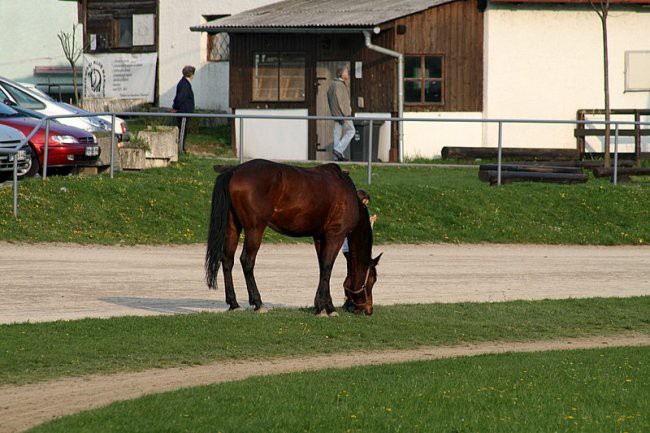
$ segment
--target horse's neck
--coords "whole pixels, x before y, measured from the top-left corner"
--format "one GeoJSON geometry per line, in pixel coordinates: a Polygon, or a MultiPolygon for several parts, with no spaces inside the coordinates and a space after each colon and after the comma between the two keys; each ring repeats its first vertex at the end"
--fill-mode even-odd
{"type": "Polygon", "coordinates": [[[372,229],[370,224],[368,210],[364,205],[359,204],[359,220],[356,227],[353,230],[348,237],[349,250],[352,266],[361,265],[367,266],[371,260],[371,254],[373,238],[372,229]]]}

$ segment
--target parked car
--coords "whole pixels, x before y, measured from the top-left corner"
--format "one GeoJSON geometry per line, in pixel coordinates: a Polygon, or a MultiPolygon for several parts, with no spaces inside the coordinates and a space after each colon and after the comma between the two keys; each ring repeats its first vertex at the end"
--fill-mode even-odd
{"type": "MultiPolygon", "coordinates": [[[[10,105],[15,105],[41,113],[46,116],[67,115],[89,115],[93,113],[70,104],[56,101],[33,85],[16,82],[0,76],[0,101],[10,105]]],[[[90,132],[111,131],[111,116],[93,116],[60,118],[56,120],[63,124],[83,129],[90,132]]],[[[115,120],[114,131],[118,142],[129,141],[129,136],[126,121],[116,116],[115,120]]]]}
{"type": "MultiPolygon", "coordinates": [[[[68,173],[76,166],[89,164],[97,160],[101,151],[94,134],[81,129],[53,122],[49,125],[48,168],[54,168],[57,172],[68,173]]],[[[20,113],[4,103],[0,103],[0,123],[18,130],[27,136],[39,125],[39,120],[20,113]]],[[[41,125],[29,141],[29,151],[31,155],[31,166],[26,175],[32,176],[41,171],[44,160],[45,138],[45,125],[41,125]]]]}
{"type": "MultiPolygon", "coordinates": [[[[14,154],[0,152],[0,182],[13,178],[14,159],[17,158],[17,173],[19,177],[24,176],[31,169],[31,155],[28,144],[25,142],[21,148],[14,154]]],[[[4,125],[0,125],[0,149],[15,149],[25,139],[25,135],[17,129],[4,125]]]]}

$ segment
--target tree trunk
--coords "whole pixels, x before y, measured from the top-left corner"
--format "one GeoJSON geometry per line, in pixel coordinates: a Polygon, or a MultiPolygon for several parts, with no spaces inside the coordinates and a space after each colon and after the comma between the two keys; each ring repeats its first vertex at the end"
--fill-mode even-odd
{"type": "Polygon", "coordinates": [[[604,147],[604,163],[605,167],[609,167],[611,164],[610,147],[611,127],[610,123],[611,118],[610,99],[609,91],[608,50],[607,19],[607,14],[609,5],[607,2],[603,7],[601,18],[603,39],[604,71],[604,86],[605,108],[605,121],[607,122],[605,126],[604,147]]]}
{"type": "Polygon", "coordinates": [[[73,96],[73,104],[78,106],[79,104],[78,88],[77,77],[75,67],[75,62],[74,62],[70,60],[70,63],[72,71],[73,96]]]}

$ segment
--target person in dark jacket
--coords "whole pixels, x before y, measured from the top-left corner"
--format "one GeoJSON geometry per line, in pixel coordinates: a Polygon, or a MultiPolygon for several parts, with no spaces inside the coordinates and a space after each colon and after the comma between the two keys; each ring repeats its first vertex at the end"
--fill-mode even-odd
{"type": "MultiPolygon", "coordinates": [[[[191,83],[195,73],[195,67],[187,65],[182,70],[182,74],[183,76],[178,83],[176,89],[176,94],[173,101],[172,112],[185,113],[193,113],[195,108],[194,94],[191,83]]],[[[183,151],[185,141],[189,127],[189,118],[185,117],[179,117],[177,118],[179,130],[179,148],[183,151]],[[183,126],[183,120],[185,120],[184,125],[184,129],[183,126]]]]}

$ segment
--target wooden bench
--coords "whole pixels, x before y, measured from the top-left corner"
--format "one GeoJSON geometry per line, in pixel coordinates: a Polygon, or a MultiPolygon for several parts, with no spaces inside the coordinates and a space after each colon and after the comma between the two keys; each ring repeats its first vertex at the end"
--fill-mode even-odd
{"type": "MultiPolygon", "coordinates": [[[[637,165],[641,159],[641,137],[646,136],[650,136],[650,128],[642,128],[640,124],[632,125],[626,124],[624,129],[619,127],[618,132],[619,137],[635,137],[634,157],[635,165],[637,165]]],[[[584,123],[579,123],[574,130],[574,135],[577,142],[577,148],[583,156],[586,148],[585,138],[590,136],[599,137],[604,137],[606,133],[606,128],[600,128],[588,129],[584,123]]],[[[626,115],[633,116],[633,122],[640,122],[641,116],[650,116],[650,109],[613,109],[609,112],[615,116],[626,115]]],[[[577,111],[576,119],[581,122],[586,120],[586,115],[592,115],[605,116],[605,110],[601,109],[581,109],[577,111]]],[[[615,125],[610,125],[610,145],[613,144],[614,137],[616,132],[615,125]]]]}

